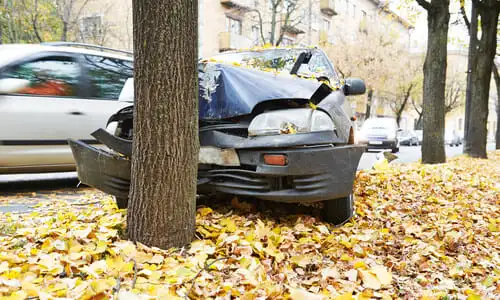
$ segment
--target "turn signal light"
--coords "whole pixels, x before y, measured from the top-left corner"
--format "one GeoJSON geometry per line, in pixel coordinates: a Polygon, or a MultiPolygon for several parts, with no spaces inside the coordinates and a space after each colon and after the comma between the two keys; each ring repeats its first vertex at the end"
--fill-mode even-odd
{"type": "Polygon", "coordinates": [[[265,154],[264,156],[264,160],[265,164],[270,165],[284,166],[287,165],[288,162],[287,157],[286,155],[277,155],[265,154]]]}

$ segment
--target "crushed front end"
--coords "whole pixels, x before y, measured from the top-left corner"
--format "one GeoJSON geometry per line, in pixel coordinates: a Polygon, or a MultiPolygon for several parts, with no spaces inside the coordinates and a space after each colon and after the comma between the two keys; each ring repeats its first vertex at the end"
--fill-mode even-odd
{"type": "MultiPolygon", "coordinates": [[[[225,65],[205,64],[200,71],[200,91],[199,104],[200,112],[199,133],[200,149],[198,179],[198,192],[203,194],[222,193],[241,196],[249,196],[272,201],[296,203],[309,203],[321,201],[332,203],[329,219],[335,223],[342,223],[352,216],[352,190],[357,167],[365,146],[354,145],[353,128],[351,120],[345,110],[345,97],[343,91],[317,81],[225,65]],[[334,215],[337,210],[344,211],[334,215]]],[[[109,147],[110,151],[101,150],[79,141],[69,140],[76,161],[78,174],[81,181],[122,199],[127,199],[130,180],[130,162],[133,132],[132,128],[133,108],[128,107],[113,115],[108,123],[118,123],[114,136],[102,129],[93,133],[94,137],[109,147]]]]}

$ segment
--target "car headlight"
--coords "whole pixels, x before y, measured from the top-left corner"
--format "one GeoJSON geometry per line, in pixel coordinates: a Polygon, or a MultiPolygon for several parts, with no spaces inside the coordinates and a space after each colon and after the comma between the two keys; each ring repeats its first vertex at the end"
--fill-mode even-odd
{"type": "Polygon", "coordinates": [[[263,113],[255,117],[250,124],[248,130],[249,136],[274,135],[298,133],[303,133],[321,131],[333,131],[335,127],[333,122],[329,115],[322,111],[306,108],[301,109],[293,109],[279,110],[263,113]]]}
{"type": "Polygon", "coordinates": [[[387,137],[389,140],[393,140],[396,139],[396,133],[392,132],[390,133],[388,133],[387,137]]]}

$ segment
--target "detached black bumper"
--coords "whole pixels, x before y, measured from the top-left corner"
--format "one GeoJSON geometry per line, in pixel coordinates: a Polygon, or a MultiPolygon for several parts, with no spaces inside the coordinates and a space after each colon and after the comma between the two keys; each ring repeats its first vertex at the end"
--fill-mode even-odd
{"type": "MultiPolygon", "coordinates": [[[[283,202],[299,202],[306,203],[346,197],[351,193],[359,160],[366,147],[358,145],[336,146],[330,144],[318,146],[301,146],[282,148],[237,149],[241,167],[225,167],[200,165],[198,176],[198,188],[200,192],[219,192],[243,196],[250,196],[262,199],[283,202]],[[287,156],[287,166],[266,165],[263,158],[265,154],[278,154],[287,156]]],[[[122,198],[128,197],[130,181],[130,160],[107,152],[78,141],[70,140],[69,143],[76,161],[78,175],[82,183],[92,186],[115,196],[122,198]]]]}

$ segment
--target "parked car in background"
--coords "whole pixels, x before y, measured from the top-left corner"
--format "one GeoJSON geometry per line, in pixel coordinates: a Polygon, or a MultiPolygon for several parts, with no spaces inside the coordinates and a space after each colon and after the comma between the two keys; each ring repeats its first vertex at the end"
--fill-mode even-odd
{"type": "Polygon", "coordinates": [[[411,146],[415,145],[415,146],[419,145],[419,142],[417,134],[412,130],[408,130],[404,131],[399,131],[398,134],[398,138],[400,142],[401,145],[406,145],[411,146]]]}
{"type": "MultiPolygon", "coordinates": [[[[199,61],[199,133],[200,149],[198,173],[198,192],[202,194],[222,193],[231,195],[255,197],[264,200],[293,203],[306,203],[323,202],[324,220],[337,224],[347,221],[353,214],[353,200],[352,189],[358,164],[365,147],[354,144],[354,127],[352,115],[344,108],[349,108],[345,96],[358,95],[365,93],[365,83],[359,79],[340,80],[327,56],[319,49],[300,48],[296,49],[271,49],[223,53],[213,58],[199,61]]],[[[82,182],[114,195],[120,208],[127,208],[130,183],[130,159],[132,155],[133,123],[133,106],[118,111],[109,119],[108,124],[118,123],[114,136],[103,129],[96,130],[92,135],[114,151],[107,151],[93,147],[84,141],[73,139],[69,141],[77,163],[78,176],[82,182]]]]}
{"type": "Polygon", "coordinates": [[[462,144],[462,140],[458,133],[454,130],[445,130],[444,142],[446,146],[447,145],[448,145],[452,147],[454,146],[458,146],[462,144]]]}
{"type": "Polygon", "coordinates": [[[89,133],[95,128],[105,126],[109,117],[118,110],[131,104],[125,101],[119,101],[119,96],[125,82],[133,73],[133,61],[130,53],[89,45],[69,43],[0,45],[0,173],[13,173],[67,171],[75,170],[75,163],[66,139],[71,138],[83,140],[90,144],[98,143],[89,133]]]}
{"type": "Polygon", "coordinates": [[[423,130],[416,130],[414,131],[417,136],[417,138],[420,146],[421,144],[422,146],[423,138],[423,130]]]}
{"type": "Polygon", "coordinates": [[[400,142],[398,136],[398,127],[395,118],[368,118],[363,124],[360,131],[360,135],[358,138],[358,143],[360,144],[367,145],[367,150],[378,149],[391,149],[392,152],[395,153],[399,152],[400,142]]]}

